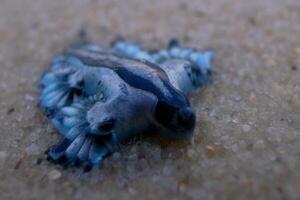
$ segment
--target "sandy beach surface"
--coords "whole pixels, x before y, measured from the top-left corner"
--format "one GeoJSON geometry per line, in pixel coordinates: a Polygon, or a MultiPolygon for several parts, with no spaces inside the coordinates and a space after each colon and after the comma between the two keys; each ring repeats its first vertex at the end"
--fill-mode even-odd
{"type": "Polygon", "coordinates": [[[166,199],[201,199],[205,200],[224,199],[300,199],[300,16],[300,0],[217,0],[213,1],[199,0],[148,1],[142,0],[118,1],[114,0],[1,0],[0,11],[0,181],[0,200],[50,199],[143,199],[147,200],[166,199]],[[216,51],[214,63],[216,71],[213,84],[198,90],[191,97],[191,102],[197,114],[197,126],[193,140],[189,142],[176,142],[167,140],[158,136],[134,140],[131,144],[123,145],[120,150],[104,161],[102,166],[84,174],[81,169],[74,168],[65,170],[47,161],[44,152],[49,146],[57,142],[60,137],[38,107],[39,78],[45,72],[52,57],[74,41],[81,30],[85,30],[93,42],[108,46],[111,40],[121,35],[131,41],[141,41],[146,49],[164,48],[170,38],[177,37],[183,46],[201,49],[212,48],[216,51]]]}

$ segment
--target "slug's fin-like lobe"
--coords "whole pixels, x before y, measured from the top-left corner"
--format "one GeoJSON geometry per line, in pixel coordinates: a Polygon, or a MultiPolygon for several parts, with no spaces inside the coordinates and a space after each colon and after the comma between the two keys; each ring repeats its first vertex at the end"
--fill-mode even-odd
{"type": "MultiPolygon", "coordinates": [[[[103,118],[104,120],[99,126],[95,132],[92,125],[88,120],[87,113],[95,104],[100,102],[105,103],[103,100],[101,95],[95,95],[73,104],[67,107],[62,108],[55,116],[52,120],[54,126],[63,134],[63,140],[59,144],[49,148],[48,153],[49,160],[67,167],[75,165],[79,165],[83,166],[85,170],[88,170],[101,161],[103,157],[113,150],[113,148],[117,142],[115,140],[112,133],[115,121],[111,118],[103,118]],[[98,130],[107,133],[104,135],[98,134],[98,130]]],[[[98,118],[98,115],[94,116],[98,118]]],[[[96,113],[101,115],[101,113],[96,113]]]]}
{"type": "Polygon", "coordinates": [[[61,54],[57,56],[52,60],[51,66],[51,70],[54,71],[60,70],[63,71],[63,70],[78,69],[84,67],[82,62],[80,60],[75,57],[70,56],[66,56],[63,54],[61,54]]]}
{"type": "MultiPolygon", "coordinates": [[[[170,44],[168,49],[163,49],[153,53],[152,56],[154,60],[154,62],[160,64],[164,63],[173,59],[184,60],[190,62],[195,66],[197,67],[201,74],[197,77],[199,84],[198,86],[201,85],[209,83],[211,79],[210,78],[213,72],[212,59],[213,61],[214,51],[212,50],[198,51],[198,50],[190,48],[184,48],[179,46],[179,44],[172,44],[171,46],[170,44]]],[[[180,76],[180,74],[177,75],[180,76]]]]}
{"type": "Polygon", "coordinates": [[[141,46],[135,43],[131,43],[127,42],[124,40],[118,40],[113,43],[112,47],[111,47],[113,52],[120,55],[135,59],[140,59],[150,61],[152,61],[152,58],[150,54],[146,51],[141,48],[141,46]]]}
{"type": "Polygon", "coordinates": [[[73,139],[74,135],[76,135],[84,129],[87,125],[86,117],[87,115],[87,111],[97,102],[103,102],[105,97],[101,94],[97,94],[99,95],[90,96],[83,100],[74,103],[69,106],[66,106],[57,111],[56,113],[52,115],[51,120],[51,121],[55,128],[57,128],[60,133],[66,137],[72,137],[69,139],[73,139]]]}
{"type": "Polygon", "coordinates": [[[53,110],[59,109],[63,107],[72,103],[83,95],[80,89],[80,79],[78,78],[81,72],[79,72],[84,66],[80,60],[74,57],[70,56],[59,55],[53,59],[50,70],[43,76],[40,82],[41,88],[42,89],[40,97],[40,104],[43,109],[47,112],[49,110],[53,110]]]}
{"type": "Polygon", "coordinates": [[[111,152],[110,146],[113,146],[113,142],[107,137],[100,138],[96,139],[97,136],[90,134],[87,132],[83,132],[77,136],[74,140],[70,140],[66,138],[62,139],[62,140],[59,144],[49,148],[47,152],[48,156],[48,160],[49,160],[55,163],[63,165],[65,167],[69,167],[75,165],[79,166],[83,165],[85,169],[86,168],[91,168],[96,165],[100,163],[101,160],[111,152]]]}

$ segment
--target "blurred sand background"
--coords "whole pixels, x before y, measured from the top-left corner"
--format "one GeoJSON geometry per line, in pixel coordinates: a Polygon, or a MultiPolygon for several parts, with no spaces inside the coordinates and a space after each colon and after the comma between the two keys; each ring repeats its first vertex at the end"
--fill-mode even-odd
{"type": "Polygon", "coordinates": [[[199,0],[150,1],[142,0],[119,1],[115,0],[0,0],[0,188],[0,200],[39,199],[144,199],[148,200],[169,199],[300,199],[300,5],[300,0],[217,0],[213,1],[199,0]],[[37,107],[39,89],[38,84],[39,78],[47,68],[51,58],[74,40],[82,29],[86,30],[92,41],[107,46],[111,40],[120,34],[131,41],[141,41],[147,49],[160,48],[165,46],[171,37],[176,37],[181,41],[183,46],[200,48],[212,48],[216,50],[215,64],[217,73],[213,84],[195,92],[191,101],[197,113],[198,119],[194,140],[190,143],[182,142],[172,142],[159,138],[148,138],[132,142],[106,160],[100,168],[85,174],[79,169],[64,170],[46,161],[44,151],[60,137],[49,124],[41,111],[37,107]]]}

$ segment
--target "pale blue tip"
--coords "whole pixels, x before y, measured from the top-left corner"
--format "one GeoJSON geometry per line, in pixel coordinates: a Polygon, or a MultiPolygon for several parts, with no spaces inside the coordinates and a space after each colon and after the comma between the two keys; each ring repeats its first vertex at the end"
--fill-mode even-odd
{"type": "Polygon", "coordinates": [[[209,50],[199,53],[198,57],[196,61],[196,63],[199,67],[201,71],[204,75],[210,75],[210,74],[213,70],[212,61],[214,56],[214,52],[212,50],[209,50]]]}

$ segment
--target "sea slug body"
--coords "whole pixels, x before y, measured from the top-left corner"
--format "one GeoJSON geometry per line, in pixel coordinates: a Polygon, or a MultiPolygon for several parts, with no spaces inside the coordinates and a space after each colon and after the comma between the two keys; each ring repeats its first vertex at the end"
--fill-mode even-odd
{"type": "Polygon", "coordinates": [[[55,163],[59,163],[67,167],[75,165],[83,166],[85,170],[89,170],[115,150],[117,145],[129,138],[152,128],[166,136],[175,139],[184,139],[192,136],[195,125],[196,117],[187,98],[188,94],[200,86],[209,83],[212,72],[212,64],[213,50],[201,51],[189,48],[182,48],[176,40],[172,40],[167,48],[155,51],[146,51],[137,44],[129,43],[124,40],[113,41],[111,48],[104,48],[100,46],[90,44],[68,49],[53,59],[50,70],[42,76],[41,83],[40,106],[45,112],[51,122],[63,137],[59,143],[49,148],[47,152],[49,159],[55,163]]]}

